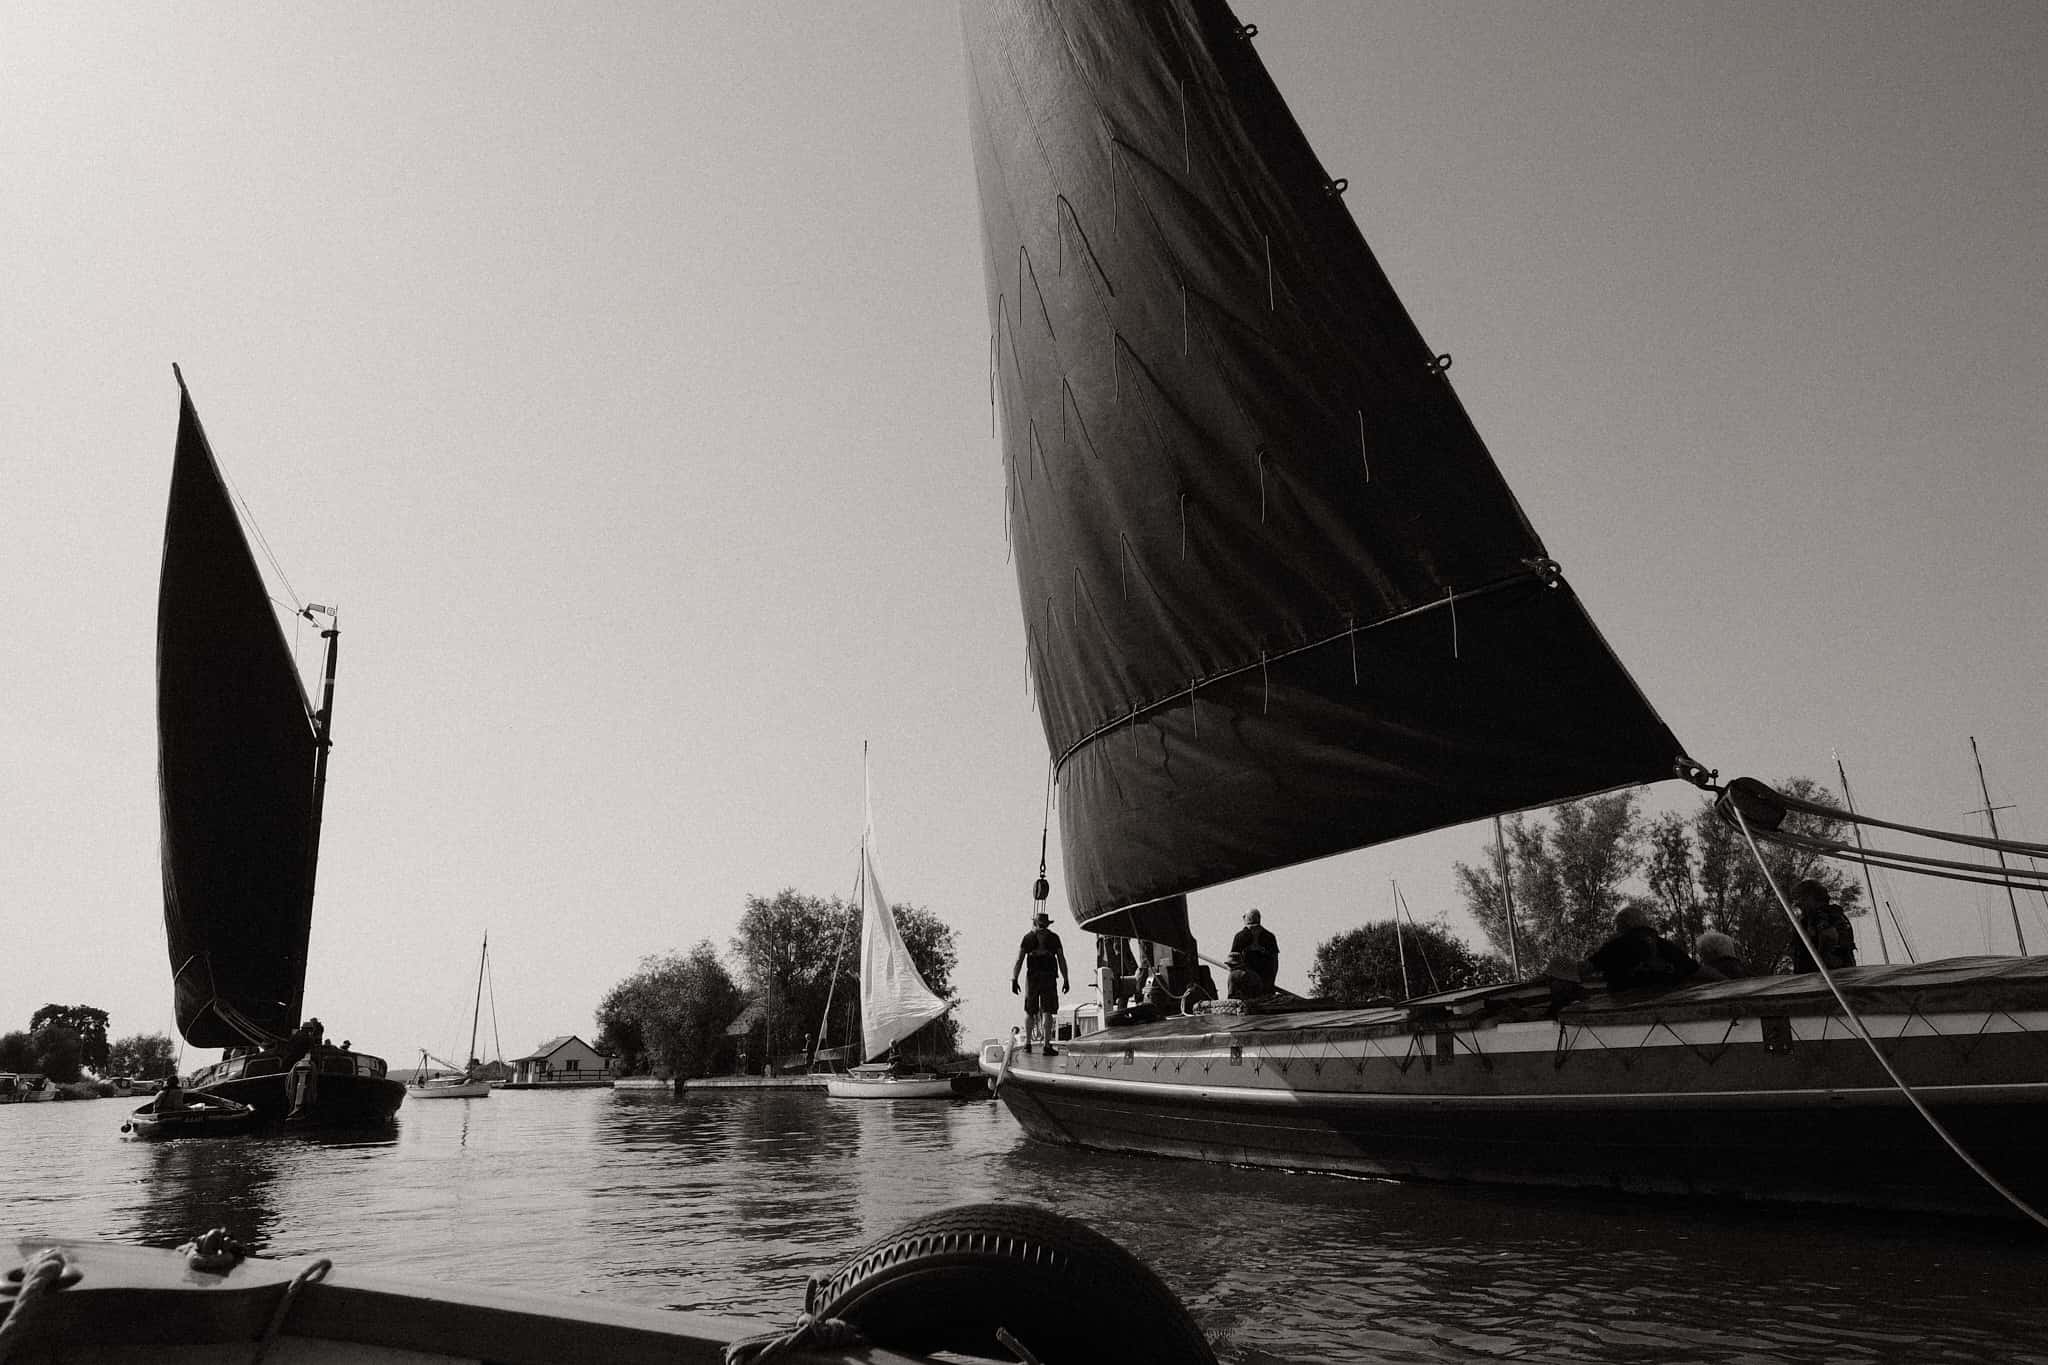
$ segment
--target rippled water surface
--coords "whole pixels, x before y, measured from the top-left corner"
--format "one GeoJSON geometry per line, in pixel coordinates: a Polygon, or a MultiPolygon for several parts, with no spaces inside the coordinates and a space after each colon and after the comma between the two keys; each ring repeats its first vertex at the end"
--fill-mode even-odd
{"type": "Polygon", "coordinates": [[[1845,1362],[2048,1362],[2048,1234],[2012,1227],[1349,1180],[1080,1153],[1030,1143],[995,1103],[838,1101],[805,1091],[708,1092],[680,1099],[589,1089],[406,1104],[392,1130],[348,1140],[289,1137],[130,1143],[117,1135],[125,1101],[0,1106],[0,1224],[10,1229],[171,1245],[216,1224],[276,1255],[305,1254],[462,1282],[572,1293],[778,1322],[794,1317],[807,1279],[909,1218],[965,1200],[1032,1201],[1084,1220],[1148,1260],[1190,1307],[1228,1361],[1845,1362]]]}

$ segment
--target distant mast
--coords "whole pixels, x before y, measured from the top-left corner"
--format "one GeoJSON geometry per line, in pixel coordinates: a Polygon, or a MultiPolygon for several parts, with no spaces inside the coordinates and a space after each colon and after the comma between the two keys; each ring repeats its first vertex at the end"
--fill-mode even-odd
{"type": "MultiPolygon", "coordinates": [[[[1877,929],[1883,961],[1888,965],[1891,961],[1882,916],[1882,910],[1875,892],[1869,864],[1866,857],[1861,864],[1871,907],[1871,913],[1877,929]]],[[[1837,752],[1834,756],[1845,799],[1851,817],[1857,813],[1844,766],[1837,752]]],[[[1862,836],[1860,823],[1852,820],[1851,824],[1859,854],[1866,853],[1862,836]]]]}
{"type": "MultiPolygon", "coordinates": [[[[2017,908],[2016,897],[2003,849],[1994,847],[2006,889],[2020,956],[2029,956],[2017,908]]],[[[1986,815],[1992,840],[1996,842],[2000,838],[1995,816],[1996,810],[2011,808],[1995,806],[1991,800],[1975,737],[1971,736],[1969,740],[1985,804],[1980,812],[1986,815]]]]}

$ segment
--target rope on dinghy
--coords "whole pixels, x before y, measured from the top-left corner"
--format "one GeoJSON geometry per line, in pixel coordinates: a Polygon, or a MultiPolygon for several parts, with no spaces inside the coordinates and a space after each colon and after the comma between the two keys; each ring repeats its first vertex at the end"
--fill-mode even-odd
{"type": "Polygon", "coordinates": [[[27,1324],[45,1296],[80,1277],[60,1249],[48,1246],[33,1255],[7,1278],[19,1278],[19,1289],[0,1317],[0,1363],[9,1358],[15,1347],[26,1341],[27,1324]]]}
{"type": "Polygon", "coordinates": [[[1888,1059],[1855,1009],[1849,1003],[1764,859],[1740,802],[1727,801],[1724,808],[1733,814],[1735,821],[1773,894],[1843,1013],[1890,1079],[1931,1129],[1965,1165],[2016,1210],[2043,1229],[2048,1229],[2048,1218],[2028,1204],[1975,1159],[1943,1125],[1888,1059]]]}

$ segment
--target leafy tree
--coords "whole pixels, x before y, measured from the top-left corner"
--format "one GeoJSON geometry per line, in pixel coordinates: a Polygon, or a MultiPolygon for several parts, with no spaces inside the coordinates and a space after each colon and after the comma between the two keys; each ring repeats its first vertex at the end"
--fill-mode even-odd
{"type": "Polygon", "coordinates": [[[176,1050],[173,1040],[165,1033],[132,1034],[111,1044],[105,1074],[109,1076],[124,1076],[144,1080],[166,1079],[176,1074],[176,1050]]]}
{"type": "Polygon", "coordinates": [[[0,1070],[12,1073],[33,1072],[40,1070],[30,1034],[25,1031],[13,1031],[0,1036],[0,1070]]]}
{"type": "Polygon", "coordinates": [[[832,978],[835,954],[850,914],[844,901],[808,896],[787,887],[772,897],[749,896],[732,943],[749,996],[762,1002],[765,1011],[766,1055],[773,1058],[804,1051],[824,1012],[832,978]]]}
{"type": "Polygon", "coordinates": [[[1662,922],[1687,945],[1693,943],[1706,926],[1696,873],[1697,859],[1694,852],[1687,817],[1675,812],[1664,812],[1648,823],[1644,834],[1648,845],[1644,877],[1661,911],[1662,922]]]}
{"type": "Polygon", "coordinates": [[[636,972],[609,991],[597,1013],[599,1045],[620,1055],[624,1075],[650,1069],[661,1076],[687,1078],[716,1072],[728,1060],[732,1047],[723,1030],[741,1009],[741,992],[707,939],[688,952],[645,957],[636,972]]]}
{"type": "MultiPolygon", "coordinates": [[[[841,898],[817,898],[786,889],[772,898],[750,897],[732,946],[741,963],[750,996],[762,1001],[768,1013],[769,1056],[781,1056],[803,1050],[808,1042],[828,1046],[860,1040],[859,907],[841,898]],[[823,1020],[825,1038],[812,1039],[823,1020]],[[829,996],[832,1018],[824,1020],[829,996]]],[[[959,959],[955,931],[935,914],[915,904],[892,905],[908,953],[929,987],[942,998],[954,1002],[951,977],[959,959]]],[[[959,1023],[949,1015],[926,1026],[899,1045],[910,1055],[951,1054],[958,1046],[959,1023]]]]}
{"type": "Polygon", "coordinates": [[[36,1064],[32,1069],[46,1074],[51,1080],[66,1084],[78,1081],[83,1073],[84,1041],[76,1031],[60,1023],[46,1022],[30,1034],[30,1045],[36,1064]]]}
{"type": "MultiPolygon", "coordinates": [[[[1646,820],[1638,813],[1635,790],[1555,806],[1549,826],[1519,815],[1505,822],[1522,962],[1532,968],[1554,958],[1584,959],[1611,933],[1614,914],[1625,905],[1639,905],[1658,930],[1688,948],[1706,928],[1730,934],[1751,972],[1766,973],[1787,969],[1794,932],[1742,835],[1705,804],[1691,815],[1668,813],[1646,820]]],[[[1816,877],[1847,912],[1858,913],[1862,887],[1814,853],[1758,841],[1771,880],[1787,893],[1800,878],[1816,877]]],[[[1456,877],[1469,908],[1494,947],[1505,955],[1507,940],[1495,851],[1489,846],[1480,865],[1455,864],[1456,877]]],[[[1840,817],[1792,812],[1786,817],[1785,830],[1833,840],[1846,828],[1840,817]]],[[[1840,809],[1831,791],[1811,779],[1795,776],[1778,787],[1805,802],[1840,809]]]]}
{"type": "MultiPolygon", "coordinates": [[[[1613,917],[1624,905],[1642,901],[1625,890],[1625,883],[1641,862],[1639,792],[1629,790],[1554,806],[1549,828],[1518,814],[1505,822],[1519,957],[1527,970],[1555,957],[1583,958],[1611,932],[1613,917]]],[[[1454,871],[1468,907],[1495,950],[1505,959],[1511,954],[1495,848],[1487,846],[1480,865],[1454,864],[1454,871]]]]}
{"type": "Polygon", "coordinates": [[[1439,990],[1451,990],[1503,980],[1506,974],[1500,961],[1479,955],[1441,924],[1411,924],[1398,927],[1392,920],[1369,924],[1334,936],[1317,947],[1310,970],[1310,991],[1318,997],[1361,1003],[1379,998],[1402,999],[1439,990]]]}
{"type": "Polygon", "coordinates": [[[105,1075],[109,1056],[108,1031],[108,1012],[86,1005],[63,1006],[47,1004],[35,1012],[29,1025],[32,1034],[47,1024],[57,1024],[69,1030],[79,1038],[83,1065],[98,1074],[105,1075]]]}

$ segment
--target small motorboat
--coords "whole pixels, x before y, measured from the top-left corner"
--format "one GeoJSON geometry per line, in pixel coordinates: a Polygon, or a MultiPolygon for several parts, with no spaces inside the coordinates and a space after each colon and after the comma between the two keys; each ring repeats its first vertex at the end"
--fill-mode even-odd
{"type": "Polygon", "coordinates": [[[261,1112],[248,1105],[209,1093],[166,1091],[134,1110],[123,1123],[121,1132],[136,1140],[157,1140],[181,1137],[225,1136],[249,1132],[261,1122],[261,1112]]]}

